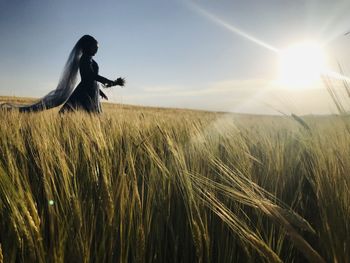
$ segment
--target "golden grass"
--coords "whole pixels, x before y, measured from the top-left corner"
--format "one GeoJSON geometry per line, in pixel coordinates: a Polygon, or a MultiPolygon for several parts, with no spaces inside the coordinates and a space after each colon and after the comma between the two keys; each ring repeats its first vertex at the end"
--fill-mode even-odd
{"type": "Polygon", "coordinates": [[[6,262],[300,262],[307,259],[312,262],[349,262],[350,254],[350,188],[350,152],[349,119],[345,117],[309,117],[305,118],[254,116],[138,107],[104,104],[105,112],[99,116],[77,113],[58,116],[57,109],[33,114],[20,114],[16,112],[0,112],[0,253],[6,262]]]}

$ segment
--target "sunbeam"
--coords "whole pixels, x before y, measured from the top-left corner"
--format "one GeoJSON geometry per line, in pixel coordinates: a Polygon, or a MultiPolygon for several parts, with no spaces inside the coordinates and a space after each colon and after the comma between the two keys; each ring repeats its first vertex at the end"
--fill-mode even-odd
{"type": "Polygon", "coordinates": [[[323,73],[325,74],[324,75],[331,78],[336,80],[340,80],[350,82],[350,78],[340,73],[332,71],[327,71],[323,73]]]}
{"type": "Polygon", "coordinates": [[[232,32],[258,45],[276,53],[278,53],[279,49],[253,36],[234,26],[230,24],[210,13],[199,6],[193,3],[187,3],[190,7],[198,13],[209,19],[217,24],[222,26],[232,32]]]}
{"type": "Polygon", "coordinates": [[[319,36],[323,36],[323,45],[325,46],[332,42],[338,38],[343,37],[345,32],[347,32],[348,28],[348,21],[344,21],[341,17],[348,17],[348,10],[350,6],[348,1],[344,1],[343,3],[335,5],[333,7],[329,12],[329,17],[320,25],[320,29],[318,33],[319,36]]]}

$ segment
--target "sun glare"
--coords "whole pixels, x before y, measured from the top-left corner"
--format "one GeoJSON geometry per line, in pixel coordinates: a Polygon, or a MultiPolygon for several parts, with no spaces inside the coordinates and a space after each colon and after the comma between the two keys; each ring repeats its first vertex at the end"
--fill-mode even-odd
{"type": "Polygon", "coordinates": [[[306,42],[293,45],[284,50],[280,52],[279,78],[279,82],[284,86],[290,88],[301,88],[301,89],[314,87],[316,83],[320,80],[321,75],[326,69],[326,56],[320,45],[317,44],[317,43],[306,42]]]}

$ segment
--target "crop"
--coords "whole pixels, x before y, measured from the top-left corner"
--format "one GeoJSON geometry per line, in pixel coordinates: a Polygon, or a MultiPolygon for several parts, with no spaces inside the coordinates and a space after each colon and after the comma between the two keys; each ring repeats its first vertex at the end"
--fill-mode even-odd
{"type": "Polygon", "coordinates": [[[314,262],[350,262],[350,175],[350,119],[345,116],[311,117],[297,117],[257,116],[150,108],[125,107],[105,104],[105,113],[96,116],[80,112],[58,116],[57,110],[20,114],[14,111],[0,111],[0,262],[283,262],[299,262],[307,260],[314,262]]]}

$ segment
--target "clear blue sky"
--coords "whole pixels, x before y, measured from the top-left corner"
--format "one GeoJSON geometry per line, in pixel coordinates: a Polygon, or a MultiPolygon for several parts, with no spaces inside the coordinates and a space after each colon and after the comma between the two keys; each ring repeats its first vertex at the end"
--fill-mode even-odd
{"type": "Polygon", "coordinates": [[[343,63],[347,69],[350,60],[349,51],[350,37],[343,37],[344,33],[350,29],[350,2],[346,0],[244,0],[216,0],[189,1],[179,0],[168,1],[160,0],[99,1],[37,0],[0,0],[0,95],[7,95],[40,97],[54,89],[68,55],[77,40],[84,34],[91,34],[99,41],[100,47],[95,59],[99,64],[101,75],[112,79],[123,75],[127,80],[127,87],[108,90],[107,93],[112,101],[133,104],[235,111],[242,112],[274,113],[274,108],[287,112],[322,113],[330,110],[324,89],[302,91],[278,90],[268,91],[264,89],[275,77],[278,66],[278,59],[275,53],[232,31],[213,19],[213,16],[253,37],[279,49],[304,39],[310,39],[326,43],[327,51],[343,63]],[[319,99],[310,104],[310,97],[319,99]]]}

